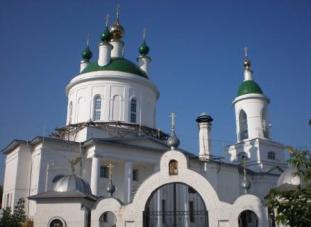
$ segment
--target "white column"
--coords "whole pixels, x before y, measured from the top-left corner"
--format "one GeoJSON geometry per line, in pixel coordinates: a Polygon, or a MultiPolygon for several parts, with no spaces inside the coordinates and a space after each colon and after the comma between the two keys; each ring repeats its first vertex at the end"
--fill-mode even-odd
{"type": "Polygon", "coordinates": [[[128,203],[131,201],[132,191],[132,181],[133,163],[128,161],[127,161],[125,162],[124,171],[124,201],[128,203]]]}
{"type": "Polygon", "coordinates": [[[151,60],[151,58],[147,56],[141,56],[139,57],[138,58],[138,65],[142,71],[143,71],[147,74],[149,74],[149,67],[151,60]]]}
{"type": "Polygon", "coordinates": [[[123,57],[124,53],[124,42],[121,40],[113,40],[109,43],[113,46],[111,53],[111,57],[123,57]]]}
{"type": "Polygon", "coordinates": [[[109,43],[105,42],[101,42],[103,43],[100,43],[99,48],[99,52],[98,65],[100,66],[104,66],[110,63],[111,55],[111,51],[113,47],[109,43]]]}
{"type": "Polygon", "coordinates": [[[88,66],[89,62],[85,60],[82,60],[80,63],[80,72],[81,72],[88,66]]]}
{"type": "Polygon", "coordinates": [[[92,159],[91,174],[91,190],[94,195],[98,195],[98,184],[99,176],[100,164],[100,160],[99,158],[94,156],[92,159]]]}

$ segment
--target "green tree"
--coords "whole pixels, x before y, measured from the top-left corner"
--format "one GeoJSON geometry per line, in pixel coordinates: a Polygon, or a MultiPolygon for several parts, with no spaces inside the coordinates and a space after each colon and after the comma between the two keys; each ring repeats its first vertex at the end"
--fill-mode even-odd
{"type": "Polygon", "coordinates": [[[8,207],[4,209],[3,208],[2,218],[0,220],[0,227],[8,227],[13,226],[13,222],[12,218],[11,209],[12,208],[8,207]]]}
{"type": "Polygon", "coordinates": [[[25,199],[21,198],[18,201],[17,205],[14,207],[14,211],[12,216],[15,226],[19,226],[26,221],[25,206],[25,199]]]}
{"type": "Polygon", "coordinates": [[[291,147],[287,147],[292,157],[289,160],[289,164],[297,170],[295,174],[299,176],[302,183],[296,187],[290,188],[288,190],[272,189],[268,195],[266,199],[267,206],[271,209],[275,210],[276,214],[276,221],[283,224],[287,225],[291,227],[302,227],[311,226],[311,157],[310,152],[306,151],[299,151],[291,147]]]}
{"type": "Polygon", "coordinates": [[[14,212],[12,214],[12,211],[10,207],[3,209],[3,215],[1,219],[0,220],[0,227],[21,227],[22,225],[26,220],[25,209],[24,211],[25,205],[25,201],[22,197],[21,199],[19,199],[17,204],[14,208],[14,212]]]}

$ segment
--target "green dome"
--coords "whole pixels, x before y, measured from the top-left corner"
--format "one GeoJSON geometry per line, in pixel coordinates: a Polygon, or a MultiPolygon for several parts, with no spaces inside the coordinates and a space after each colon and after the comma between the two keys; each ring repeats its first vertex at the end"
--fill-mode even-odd
{"type": "Polygon", "coordinates": [[[135,74],[142,77],[147,78],[148,78],[147,74],[140,69],[137,65],[126,59],[124,58],[119,57],[115,58],[112,58],[110,63],[104,66],[99,66],[96,60],[96,62],[89,63],[85,69],[81,72],[81,74],[86,73],[98,71],[118,71],[135,74]]]}
{"type": "Polygon", "coordinates": [[[92,57],[93,55],[89,47],[90,46],[87,46],[82,53],[82,58],[87,61],[89,61],[92,57]]]}
{"type": "Polygon", "coordinates": [[[112,36],[111,35],[110,31],[109,30],[107,26],[106,29],[102,34],[100,38],[101,38],[101,41],[105,42],[109,42],[110,41],[112,36]]]}
{"type": "Polygon", "coordinates": [[[254,81],[252,80],[247,80],[243,82],[240,86],[238,91],[237,96],[239,96],[247,94],[254,94],[252,93],[259,94],[263,94],[263,92],[259,85],[254,81]]]}
{"type": "Polygon", "coordinates": [[[145,41],[144,41],[139,48],[139,52],[142,56],[143,54],[143,56],[148,54],[150,50],[145,41]]]}

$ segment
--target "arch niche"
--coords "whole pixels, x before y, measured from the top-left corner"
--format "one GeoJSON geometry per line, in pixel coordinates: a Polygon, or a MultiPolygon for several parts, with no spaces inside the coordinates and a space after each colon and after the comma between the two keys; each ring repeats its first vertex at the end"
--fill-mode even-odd
{"type": "Polygon", "coordinates": [[[100,217],[99,220],[99,227],[116,227],[117,219],[114,213],[109,211],[104,212],[100,217]]]}
{"type": "Polygon", "coordinates": [[[146,204],[143,217],[143,227],[162,226],[182,227],[189,226],[208,227],[208,212],[206,208],[205,204],[202,198],[198,192],[190,186],[183,183],[178,183],[176,182],[163,185],[154,191],[149,198],[146,204]]]}
{"type": "Polygon", "coordinates": [[[256,214],[253,211],[249,210],[243,210],[245,211],[241,212],[238,219],[239,223],[239,227],[258,227],[258,218],[256,214]]]}

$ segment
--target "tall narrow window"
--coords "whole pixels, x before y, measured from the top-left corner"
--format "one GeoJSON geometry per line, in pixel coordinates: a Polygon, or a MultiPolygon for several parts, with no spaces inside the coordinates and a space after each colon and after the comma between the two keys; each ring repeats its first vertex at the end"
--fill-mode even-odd
{"type": "Polygon", "coordinates": [[[98,95],[96,95],[94,99],[93,112],[93,120],[95,121],[100,120],[101,116],[101,97],[98,95]]]}
{"type": "Polygon", "coordinates": [[[244,110],[241,110],[239,116],[239,121],[240,133],[239,131],[240,135],[240,140],[243,140],[248,138],[248,130],[247,115],[244,110]]]}
{"type": "Polygon", "coordinates": [[[130,122],[132,123],[136,123],[137,121],[137,103],[136,99],[132,99],[130,105],[130,122]]]}
{"type": "Polygon", "coordinates": [[[262,121],[263,135],[265,138],[269,138],[270,137],[269,132],[269,125],[267,121],[267,115],[265,107],[262,111],[262,121]]]}
{"type": "Polygon", "coordinates": [[[68,115],[69,119],[68,118],[68,123],[71,124],[72,122],[72,102],[69,103],[68,115]]]}

